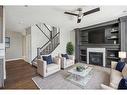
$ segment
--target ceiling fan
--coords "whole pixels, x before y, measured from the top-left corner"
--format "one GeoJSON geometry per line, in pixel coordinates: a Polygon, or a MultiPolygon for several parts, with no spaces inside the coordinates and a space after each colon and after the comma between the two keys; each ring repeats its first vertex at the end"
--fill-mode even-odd
{"type": "Polygon", "coordinates": [[[65,14],[74,15],[72,16],[77,16],[77,23],[80,23],[83,16],[84,16],[94,13],[101,10],[100,9],[99,7],[94,9],[93,9],[83,13],[82,10],[82,8],[78,8],[77,10],[79,13],[78,14],[70,12],[64,12],[65,14]]]}

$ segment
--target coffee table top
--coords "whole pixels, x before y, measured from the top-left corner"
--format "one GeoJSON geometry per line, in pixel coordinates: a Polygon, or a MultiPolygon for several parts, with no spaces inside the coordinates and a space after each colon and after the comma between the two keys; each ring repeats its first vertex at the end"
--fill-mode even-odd
{"type": "Polygon", "coordinates": [[[91,66],[84,66],[86,69],[81,72],[77,71],[76,68],[76,67],[71,68],[73,69],[68,70],[68,72],[75,75],[80,75],[78,76],[84,77],[90,73],[90,71],[94,68],[91,66]]]}

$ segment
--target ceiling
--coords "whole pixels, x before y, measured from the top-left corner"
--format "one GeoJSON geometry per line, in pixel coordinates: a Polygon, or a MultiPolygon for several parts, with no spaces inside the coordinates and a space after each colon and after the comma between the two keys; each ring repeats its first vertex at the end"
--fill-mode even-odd
{"type": "Polygon", "coordinates": [[[63,13],[66,11],[70,11],[75,12],[76,9],[80,7],[83,8],[83,12],[90,10],[94,8],[99,7],[97,6],[5,6],[5,15],[6,31],[17,32],[24,32],[26,28],[37,23],[43,22],[53,26],[57,26],[58,27],[67,29],[72,30],[75,28],[79,27],[83,27],[99,23],[115,19],[121,16],[126,15],[127,15],[127,6],[99,6],[100,7],[100,11],[83,17],[82,21],[79,24],[75,22],[77,22],[77,18],[76,17],[65,14],[63,13]]]}

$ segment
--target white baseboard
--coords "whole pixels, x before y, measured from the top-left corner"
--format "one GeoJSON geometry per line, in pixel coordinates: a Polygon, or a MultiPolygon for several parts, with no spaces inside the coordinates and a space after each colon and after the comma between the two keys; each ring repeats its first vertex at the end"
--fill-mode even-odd
{"type": "Polygon", "coordinates": [[[15,58],[13,59],[7,59],[6,62],[9,61],[21,60],[24,60],[24,58],[15,58]]]}
{"type": "Polygon", "coordinates": [[[6,62],[10,61],[23,60],[31,65],[33,64],[31,63],[30,63],[26,60],[25,56],[22,56],[22,58],[18,58],[10,59],[5,60],[6,62]]]}

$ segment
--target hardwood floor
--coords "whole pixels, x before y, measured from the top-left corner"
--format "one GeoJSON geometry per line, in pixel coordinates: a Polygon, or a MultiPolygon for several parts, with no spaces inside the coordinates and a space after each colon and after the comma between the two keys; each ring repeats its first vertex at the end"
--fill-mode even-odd
{"type": "Polygon", "coordinates": [[[5,89],[38,89],[37,87],[32,80],[32,77],[37,76],[36,69],[36,68],[32,66],[23,60],[16,60],[18,61],[14,61],[6,62],[6,69],[7,79],[5,81],[5,89]]]}

